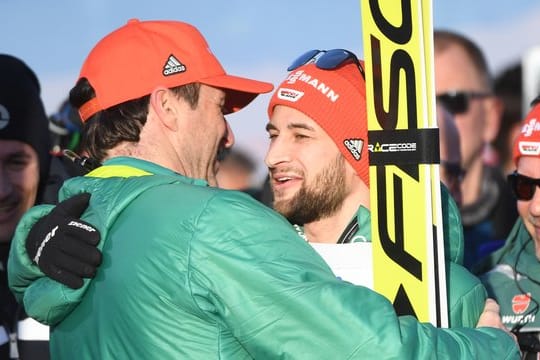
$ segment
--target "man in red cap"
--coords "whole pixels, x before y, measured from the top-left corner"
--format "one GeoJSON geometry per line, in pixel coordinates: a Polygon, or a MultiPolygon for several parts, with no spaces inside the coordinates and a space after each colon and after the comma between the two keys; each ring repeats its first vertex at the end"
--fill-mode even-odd
{"type": "MultiPolygon", "coordinates": [[[[206,359],[343,358],[424,358],[438,356],[449,358],[515,358],[518,352],[512,338],[499,329],[484,327],[477,329],[438,329],[409,317],[398,317],[387,300],[369,289],[338,280],[309,244],[298,237],[287,220],[243,193],[214,188],[216,160],[220,148],[232,146],[233,137],[222,115],[246,105],[257,93],[269,90],[268,84],[234,78],[216,70],[215,61],[201,36],[186,24],[175,22],[132,22],[103,39],[89,56],[70,99],[80,108],[86,131],[86,150],[104,164],[84,177],[67,181],[61,192],[63,199],[83,191],[93,194],[88,209],[79,220],[52,226],[70,202],[64,202],[32,229],[42,241],[25,247],[25,239],[32,224],[51,208],[33,208],[19,226],[10,265],[10,286],[32,315],[53,325],[51,350],[54,358],[202,358],[206,359]],[[103,237],[98,246],[103,253],[103,262],[93,279],[86,280],[78,290],[71,290],[40,273],[39,262],[54,253],[57,234],[66,233],[66,228],[96,234],[95,225],[103,237]],[[139,82],[112,74],[105,68],[123,65],[110,59],[104,45],[128,61],[151,56],[127,73],[152,84],[132,92],[139,82]],[[125,81],[131,84],[124,89],[119,85],[119,91],[131,94],[126,98],[105,90],[125,81]],[[191,47],[196,56],[180,50],[180,44],[191,47]],[[196,51],[202,42],[206,51],[196,51]],[[175,81],[161,77],[178,76],[175,81]],[[180,80],[185,72],[188,83],[180,80]],[[161,75],[149,76],[157,70],[161,75]]],[[[361,159],[362,148],[356,137],[345,143],[353,158],[361,159]]],[[[322,84],[309,81],[317,90],[334,99],[339,95],[322,84]]],[[[494,325],[491,303],[481,325],[494,325]]],[[[305,137],[300,133],[295,138],[301,142],[305,137]]],[[[296,96],[294,92],[281,95],[296,96]]]]}
{"type": "Polygon", "coordinates": [[[522,124],[521,131],[514,143],[513,150],[513,160],[517,170],[508,176],[509,183],[517,200],[517,208],[520,216],[507,239],[503,248],[490,255],[480,267],[479,272],[484,273],[481,277],[489,292],[500,304],[502,321],[508,328],[513,329],[516,333],[523,352],[529,354],[530,358],[536,358],[540,352],[540,318],[539,313],[540,293],[540,192],[537,188],[540,184],[540,98],[538,98],[522,124]]]}
{"type": "MultiPolygon", "coordinates": [[[[274,199],[273,207],[293,223],[301,236],[311,243],[323,256],[340,277],[351,282],[372,287],[371,238],[371,218],[369,208],[369,170],[367,142],[367,119],[365,109],[365,83],[360,62],[351,54],[340,48],[314,54],[305,65],[293,69],[273,94],[268,109],[270,120],[267,127],[271,141],[265,162],[269,168],[274,199]],[[358,254],[349,264],[347,260],[354,251],[358,254]],[[335,61],[332,67],[332,59],[340,59],[344,62],[335,61]]],[[[463,258],[463,235],[457,207],[446,191],[443,191],[444,217],[444,232],[448,265],[448,297],[450,327],[465,326],[474,328],[483,309],[487,294],[480,281],[460,265],[463,258]]],[[[459,139],[451,118],[444,118],[447,114],[439,107],[438,113],[444,139],[454,140],[459,139]]],[[[442,153],[447,167],[459,166],[459,154],[455,159],[455,149],[449,152],[444,145],[442,153]]],[[[449,180],[449,174],[445,170],[443,178],[449,180]]],[[[459,180],[455,184],[459,190],[459,180]]]]}

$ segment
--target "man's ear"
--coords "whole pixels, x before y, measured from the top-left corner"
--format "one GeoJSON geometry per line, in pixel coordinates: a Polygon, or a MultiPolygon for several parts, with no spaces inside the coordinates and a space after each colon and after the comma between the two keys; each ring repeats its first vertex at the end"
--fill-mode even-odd
{"type": "Polygon", "coordinates": [[[175,132],[178,128],[177,122],[178,118],[177,114],[178,110],[176,106],[174,106],[178,100],[172,92],[172,91],[164,87],[158,87],[152,91],[150,95],[150,110],[159,121],[167,128],[175,132]]]}

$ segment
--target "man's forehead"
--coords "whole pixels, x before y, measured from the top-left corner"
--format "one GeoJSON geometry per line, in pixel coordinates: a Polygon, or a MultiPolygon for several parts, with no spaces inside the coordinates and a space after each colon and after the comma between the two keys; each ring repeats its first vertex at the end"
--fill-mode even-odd
{"type": "Polygon", "coordinates": [[[436,53],[435,60],[435,83],[438,92],[450,90],[460,90],[465,89],[467,90],[476,89],[483,84],[483,78],[476,67],[473,61],[463,47],[456,44],[452,44],[444,50],[436,53]]]}
{"type": "Polygon", "coordinates": [[[282,105],[278,105],[275,109],[269,122],[267,128],[269,127],[287,129],[302,128],[315,131],[323,131],[321,127],[311,118],[302,112],[296,109],[282,105]]]}
{"type": "Polygon", "coordinates": [[[520,157],[517,163],[517,171],[521,173],[523,172],[527,172],[527,175],[530,170],[533,170],[535,174],[530,174],[534,176],[535,178],[537,174],[540,174],[540,157],[536,156],[523,156],[521,157],[520,157]]]}
{"type": "Polygon", "coordinates": [[[24,155],[24,154],[29,155],[33,155],[37,156],[36,152],[30,145],[20,141],[16,140],[10,140],[0,139],[0,157],[4,158],[8,156],[17,155],[19,154],[24,155]]]}

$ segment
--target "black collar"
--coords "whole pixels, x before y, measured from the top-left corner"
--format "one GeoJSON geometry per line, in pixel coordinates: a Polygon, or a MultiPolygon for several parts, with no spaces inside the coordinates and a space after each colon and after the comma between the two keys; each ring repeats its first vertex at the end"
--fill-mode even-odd
{"type": "Polygon", "coordinates": [[[339,244],[349,243],[353,240],[352,239],[358,230],[359,227],[356,216],[354,216],[350,223],[347,226],[341,235],[337,242],[339,244]]]}

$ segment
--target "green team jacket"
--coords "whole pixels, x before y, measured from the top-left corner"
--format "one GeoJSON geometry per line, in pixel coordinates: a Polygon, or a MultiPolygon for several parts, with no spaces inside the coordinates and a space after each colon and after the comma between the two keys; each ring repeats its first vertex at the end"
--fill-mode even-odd
{"type": "Polygon", "coordinates": [[[10,287],[30,315],[51,326],[51,356],[55,359],[333,359],[416,359],[433,358],[458,359],[518,359],[518,350],[511,338],[501,330],[490,328],[435,329],[431,324],[420,324],[411,317],[397,317],[390,303],[383,297],[370,290],[338,280],[319,255],[304,241],[299,238],[286,219],[244,194],[210,187],[203,181],[184,177],[157,165],[140,160],[120,157],[106,162],[104,167],[97,169],[102,177],[87,176],[67,181],[61,191],[61,200],[83,191],[92,193],[90,205],[82,218],[98,227],[102,236],[99,246],[103,253],[103,262],[93,280],[87,280],[80,290],[72,290],[44,276],[25,254],[24,243],[28,231],[37,218],[50,211],[50,205],[33,208],[19,224],[12,246],[8,267],[10,287]],[[110,176],[120,173],[127,168],[128,177],[110,176]]]}
{"type": "MultiPolygon", "coordinates": [[[[462,266],[464,243],[462,225],[458,207],[445,187],[441,184],[441,196],[443,212],[443,233],[445,248],[447,287],[448,318],[450,327],[475,327],[483,310],[487,296],[486,290],[479,279],[462,266]]],[[[362,206],[357,211],[356,218],[358,229],[352,238],[352,242],[371,242],[371,218],[369,210],[362,206]]],[[[301,237],[305,239],[305,235],[300,227],[295,226],[301,237]]]]}
{"type": "Polygon", "coordinates": [[[523,325],[520,332],[540,332],[540,318],[537,314],[538,306],[535,302],[540,302],[540,265],[535,253],[535,244],[520,217],[514,226],[503,247],[486,258],[479,266],[478,272],[483,273],[481,277],[491,297],[495,298],[499,302],[502,321],[509,329],[517,325],[523,325]],[[514,274],[516,269],[518,273],[514,274]]]}

